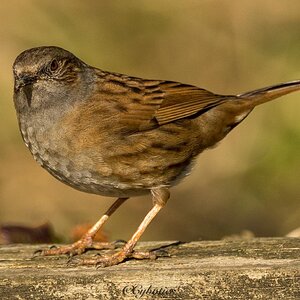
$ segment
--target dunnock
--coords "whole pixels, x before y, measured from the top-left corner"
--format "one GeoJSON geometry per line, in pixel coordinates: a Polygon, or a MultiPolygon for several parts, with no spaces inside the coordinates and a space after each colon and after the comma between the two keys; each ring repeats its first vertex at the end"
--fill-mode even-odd
{"type": "Polygon", "coordinates": [[[78,241],[71,245],[42,251],[43,255],[66,254],[74,255],[83,253],[87,248],[100,248],[111,247],[110,244],[93,242],[93,238],[112,213],[131,196],[152,193],[153,206],[131,238],[119,252],[90,260],[83,260],[84,264],[97,264],[103,266],[115,265],[131,257],[142,258],[154,258],[154,253],[134,251],[134,247],[146,228],[159,211],[163,208],[169,197],[169,188],[176,184],[189,173],[196,156],[206,149],[213,146],[221,140],[250,113],[255,106],[300,89],[300,81],[294,81],[276,85],[233,96],[218,95],[201,88],[190,85],[169,81],[143,79],[105,71],[89,66],[66,50],[56,47],[39,47],[24,51],[16,58],[13,67],[15,81],[14,90],[14,101],[21,133],[25,143],[38,163],[59,180],[81,191],[118,198],[115,202],[93,227],[78,241]]]}

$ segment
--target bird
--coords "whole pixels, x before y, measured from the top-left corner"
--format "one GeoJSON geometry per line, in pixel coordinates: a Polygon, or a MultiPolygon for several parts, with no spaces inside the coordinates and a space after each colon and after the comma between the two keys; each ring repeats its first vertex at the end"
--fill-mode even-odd
{"type": "Polygon", "coordinates": [[[117,198],[102,216],[77,242],[59,247],[41,250],[41,255],[79,255],[89,249],[114,248],[113,243],[101,243],[92,241],[97,232],[109,218],[128,198],[141,195],[151,195],[153,205],[133,235],[120,249],[99,257],[81,260],[82,264],[104,267],[116,265],[130,259],[142,259],[157,258],[153,251],[136,251],[135,246],[147,227],[167,202],[170,196],[170,189],[190,174],[197,156],[207,149],[216,145],[234,128],[243,121],[256,106],[267,102],[300,89],[300,79],[278,84],[235,95],[220,95],[199,87],[172,81],[145,79],[102,70],[89,65],[67,50],[54,46],[42,46],[26,50],[17,56],[13,65],[14,83],[14,105],[22,138],[36,161],[53,176],[62,182],[78,190],[88,193],[117,198]]]}

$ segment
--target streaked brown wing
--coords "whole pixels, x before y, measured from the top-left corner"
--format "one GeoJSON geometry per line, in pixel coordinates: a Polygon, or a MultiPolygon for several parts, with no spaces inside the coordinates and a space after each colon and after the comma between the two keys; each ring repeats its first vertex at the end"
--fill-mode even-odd
{"type": "Polygon", "coordinates": [[[154,116],[159,124],[162,125],[168,123],[187,117],[189,117],[200,112],[220,104],[226,101],[226,97],[214,94],[204,89],[201,89],[194,86],[173,82],[161,82],[160,87],[164,94],[163,100],[160,107],[156,111],[154,116]]]}
{"type": "Polygon", "coordinates": [[[135,132],[140,130],[144,130],[148,129],[198,114],[205,111],[210,108],[223,103],[228,98],[223,96],[217,95],[206,90],[193,86],[170,81],[150,80],[127,76],[119,74],[109,73],[106,77],[107,81],[101,84],[101,92],[106,94],[106,101],[116,102],[119,113],[118,119],[122,125],[123,131],[135,132]]]}

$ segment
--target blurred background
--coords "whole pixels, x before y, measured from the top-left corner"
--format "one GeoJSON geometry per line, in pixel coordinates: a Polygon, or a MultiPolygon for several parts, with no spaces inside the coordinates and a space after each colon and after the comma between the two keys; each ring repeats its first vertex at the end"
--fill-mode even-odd
{"type": "MultiPolygon", "coordinates": [[[[55,45],[68,49],[87,63],[103,69],[151,79],[167,79],[196,85],[221,94],[234,94],[277,83],[300,78],[300,1],[245,0],[189,0],[93,1],[12,0],[1,2],[0,17],[0,96],[0,224],[19,224],[34,226],[49,220],[57,234],[67,240],[71,229],[77,224],[96,221],[115,199],[80,193],[59,182],[37,165],[21,140],[12,101],[13,79],[11,67],[16,56],[25,49],[43,45],[55,45]]],[[[300,93],[294,93],[279,100],[260,106],[217,147],[202,154],[199,158],[192,174],[179,185],[171,190],[171,199],[143,236],[143,240],[182,240],[215,239],[249,230],[256,236],[281,236],[300,226],[300,93]]],[[[150,197],[131,198],[111,219],[105,229],[110,239],[128,239],[152,205],[150,197]]]]}

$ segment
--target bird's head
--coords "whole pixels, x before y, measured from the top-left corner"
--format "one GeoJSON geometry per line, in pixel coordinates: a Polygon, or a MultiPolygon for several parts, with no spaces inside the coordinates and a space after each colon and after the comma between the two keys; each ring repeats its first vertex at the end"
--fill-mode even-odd
{"type": "Polygon", "coordinates": [[[85,70],[87,65],[71,53],[61,48],[52,46],[45,46],[29,49],[23,52],[17,57],[13,65],[14,81],[14,99],[16,108],[29,108],[33,109],[38,108],[42,105],[45,106],[50,106],[54,104],[58,101],[66,101],[67,98],[70,98],[70,94],[74,94],[80,84],[81,77],[85,70]]]}

